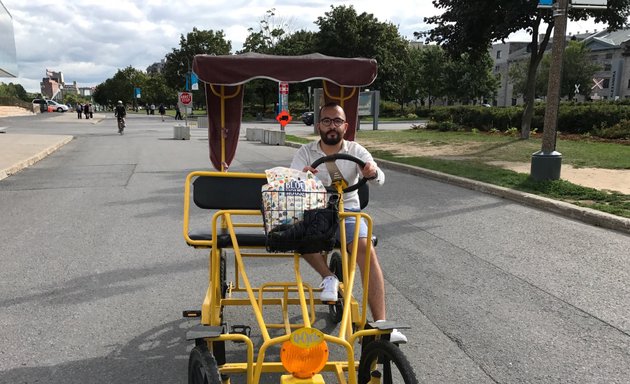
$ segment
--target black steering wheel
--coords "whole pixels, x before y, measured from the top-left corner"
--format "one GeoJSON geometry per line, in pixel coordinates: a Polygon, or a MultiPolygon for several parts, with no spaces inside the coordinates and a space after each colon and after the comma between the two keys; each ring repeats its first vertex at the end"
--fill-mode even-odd
{"type": "MultiPolygon", "coordinates": [[[[320,165],[326,162],[338,160],[346,160],[351,161],[355,163],[362,169],[365,167],[366,163],[360,159],[348,154],[341,153],[337,153],[332,155],[322,157],[314,161],[311,165],[312,168],[316,168],[320,165]]],[[[344,193],[355,191],[365,184],[369,180],[361,176],[359,180],[355,185],[349,185],[341,191],[344,193]]],[[[326,189],[331,192],[336,192],[333,186],[327,186],[326,189]]]]}

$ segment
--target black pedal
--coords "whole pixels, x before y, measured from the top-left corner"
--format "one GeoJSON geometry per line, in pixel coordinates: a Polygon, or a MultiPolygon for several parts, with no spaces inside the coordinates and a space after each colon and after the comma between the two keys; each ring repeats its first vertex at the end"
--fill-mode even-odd
{"type": "MultiPolygon", "coordinates": [[[[250,337],[251,331],[251,327],[246,325],[233,325],[232,324],[230,333],[235,334],[241,334],[250,337]]],[[[242,342],[240,341],[234,341],[237,342],[242,342]]]]}
{"type": "Polygon", "coordinates": [[[184,310],[183,313],[183,317],[186,318],[192,318],[201,317],[201,310],[184,310]]]}

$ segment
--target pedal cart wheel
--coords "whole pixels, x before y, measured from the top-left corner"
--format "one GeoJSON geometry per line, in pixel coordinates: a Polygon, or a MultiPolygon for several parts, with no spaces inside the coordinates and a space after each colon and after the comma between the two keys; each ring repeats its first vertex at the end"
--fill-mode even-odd
{"type": "Polygon", "coordinates": [[[213,355],[208,351],[207,346],[201,344],[194,347],[190,353],[188,369],[188,384],[221,384],[221,381],[218,368],[217,363],[213,355]]]}
{"type": "Polygon", "coordinates": [[[366,345],[362,352],[359,367],[358,384],[378,383],[387,384],[401,383],[408,384],[417,384],[418,382],[411,366],[404,354],[396,345],[386,340],[374,340],[366,345]]]}
{"type": "MultiPolygon", "coordinates": [[[[342,320],[343,308],[343,297],[339,291],[337,303],[329,305],[329,311],[330,319],[333,323],[337,324],[342,320]]],[[[336,251],[332,253],[331,258],[329,264],[329,268],[333,274],[337,277],[338,281],[343,282],[342,262],[340,253],[336,251]]]]}

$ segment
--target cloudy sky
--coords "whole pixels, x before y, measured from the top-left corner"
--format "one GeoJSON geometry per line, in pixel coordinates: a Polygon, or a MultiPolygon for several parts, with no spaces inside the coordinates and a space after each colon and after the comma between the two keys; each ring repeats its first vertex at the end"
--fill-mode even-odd
{"type": "MultiPolygon", "coordinates": [[[[156,0],[87,0],[75,1],[43,0],[32,2],[21,0],[1,0],[12,16],[20,77],[16,79],[4,78],[0,81],[19,83],[29,92],[39,92],[39,84],[47,69],[63,72],[66,84],[76,81],[79,86],[94,86],[113,76],[117,70],[130,66],[143,70],[153,63],[161,60],[174,48],[179,47],[180,35],[189,33],[193,27],[203,30],[223,30],[234,51],[240,49],[250,27],[258,30],[259,22],[268,10],[275,8],[275,21],[286,23],[291,30],[317,30],[314,21],[330,9],[331,5],[353,5],[357,13],[370,12],[380,21],[389,21],[398,26],[401,34],[412,41],[414,31],[429,29],[422,19],[437,14],[430,0],[399,0],[393,1],[371,0],[199,0],[176,1],[156,0]]],[[[577,23],[569,22],[569,31],[592,31],[596,26],[588,22],[577,23]]],[[[527,38],[526,34],[510,38],[518,40],[527,38]]]]}

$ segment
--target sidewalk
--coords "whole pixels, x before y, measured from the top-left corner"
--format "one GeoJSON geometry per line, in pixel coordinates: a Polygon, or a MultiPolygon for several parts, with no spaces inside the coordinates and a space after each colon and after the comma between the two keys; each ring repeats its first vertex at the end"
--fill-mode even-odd
{"type": "MultiPolygon", "coordinates": [[[[60,135],[11,134],[9,133],[0,133],[0,180],[12,175],[44,158],[72,140],[74,136],[60,135]]],[[[4,131],[0,127],[0,132],[4,131]]]]}

